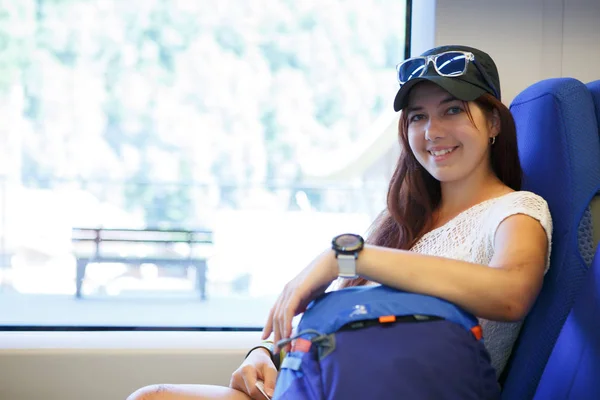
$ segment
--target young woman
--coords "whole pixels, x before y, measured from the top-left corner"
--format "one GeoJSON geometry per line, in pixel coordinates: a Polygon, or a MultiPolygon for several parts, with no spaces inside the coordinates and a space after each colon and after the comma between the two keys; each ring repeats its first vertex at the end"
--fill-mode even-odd
{"type": "MultiPolygon", "coordinates": [[[[546,201],[531,192],[520,191],[521,177],[514,120],[508,109],[501,103],[499,77],[493,60],[483,51],[463,46],[446,46],[433,49],[398,66],[399,90],[394,103],[395,110],[400,111],[399,138],[403,149],[389,187],[387,208],[375,222],[364,247],[359,235],[344,235],[341,240],[358,245],[350,258],[341,254],[342,242],[325,251],[287,284],[271,310],[263,332],[263,340],[272,335],[275,343],[291,335],[293,318],[337,279],[342,287],[366,284],[383,284],[397,289],[439,297],[455,304],[479,317],[492,363],[498,374],[503,370],[523,320],[537,296],[549,264],[552,224],[546,201]]],[[[180,386],[153,386],[141,389],[132,395],[130,399],[196,400],[201,399],[264,399],[257,387],[257,381],[263,381],[268,394],[272,394],[277,374],[267,343],[250,352],[243,364],[233,374],[229,388],[198,385],[180,386]]]]}

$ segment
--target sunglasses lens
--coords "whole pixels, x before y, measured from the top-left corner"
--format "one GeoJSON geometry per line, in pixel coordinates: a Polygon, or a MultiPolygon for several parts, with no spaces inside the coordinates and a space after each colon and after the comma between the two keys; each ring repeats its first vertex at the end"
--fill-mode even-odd
{"type": "Polygon", "coordinates": [[[463,74],[466,68],[467,64],[467,57],[464,53],[458,52],[450,52],[443,54],[439,55],[436,61],[436,67],[438,71],[441,75],[448,76],[458,76],[463,74]]]}
{"type": "Polygon", "coordinates": [[[409,80],[413,78],[418,77],[422,75],[426,67],[426,63],[425,59],[420,58],[412,60],[408,60],[401,64],[398,69],[398,79],[400,83],[405,83],[409,80]]]}

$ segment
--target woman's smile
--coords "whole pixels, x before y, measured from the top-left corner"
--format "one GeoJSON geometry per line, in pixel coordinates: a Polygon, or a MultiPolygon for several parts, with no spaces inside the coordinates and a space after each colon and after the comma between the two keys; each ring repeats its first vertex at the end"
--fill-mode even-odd
{"type": "Polygon", "coordinates": [[[437,163],[444,161],[450,158],[460,146],[450,146],[452,147],[446,146],[444,147],[438,146],[430,148],[426,151],[432,156],[433,160],[437,163]]]}

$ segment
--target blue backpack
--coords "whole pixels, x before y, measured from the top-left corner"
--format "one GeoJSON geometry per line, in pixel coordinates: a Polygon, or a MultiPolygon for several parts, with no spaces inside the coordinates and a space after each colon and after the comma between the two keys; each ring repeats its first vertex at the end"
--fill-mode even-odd
{"type": "Polygon", "coordinates": [[[448,302],[434,297],[404,292],[382,286],[350,287],[327,293],[312,303],[302,317],[295,335],[286,342],[293,344],[291,350],[282,360],[273,399],[334,400],[353,399],[448,399],[467,400],[498,399],[500,394],[499,386],[481,335],[481,328],[476,318],[448,302]]]}

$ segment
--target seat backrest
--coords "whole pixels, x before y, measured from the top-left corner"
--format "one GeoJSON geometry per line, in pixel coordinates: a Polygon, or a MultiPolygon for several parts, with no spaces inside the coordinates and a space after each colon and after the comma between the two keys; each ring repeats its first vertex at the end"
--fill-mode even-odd
{"type": "Polygon", "coordinates": [[[529,190],[543,197],[548,203],[553,220],[553,241],[550,267],[537,300],[525,321],[504,375],[503,384],[503,399],[532,399],[547,361],[565,320],[571,308],[593,257],[589,204],[600,179],[600,142],[593,103],[589,90],[580,81],[569,78],[557,78],[539,82],[526,89],[513,100],[510,108],[515,118],[521,163],[524,173],[523,190],[529,190]]]}
{"type": "MultiPolygon", "coordinates": [[[[535,395],[535,399],[547,399],[551,398],[568,399],[600,398],[600,382],[597,378],[600,370],[600,246],[599,242],[600,232],[600,184],[597,194],[589,209],[592,217],[593,240],[597,248],[593,263],[572,309],[567,318],[544,371],[535,395]]],[[[594,101],[598,125],[600,131],[600,80],[587,84],[594,101]]]]}
{"type": "Polygon", "coordinates": [[[550,399],[572,400],[587,399],[600,399],[600,379],[598,379],[600,371],[600,246],[598,246],[594,261],[579,295],[564,325],[547,364],[535,395],[535,399],[543,400],[550,399]]]}

